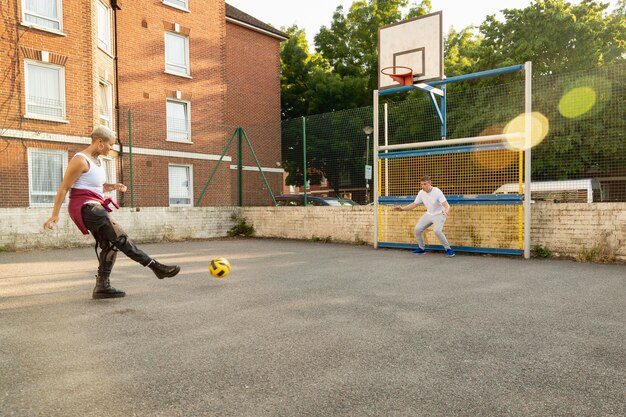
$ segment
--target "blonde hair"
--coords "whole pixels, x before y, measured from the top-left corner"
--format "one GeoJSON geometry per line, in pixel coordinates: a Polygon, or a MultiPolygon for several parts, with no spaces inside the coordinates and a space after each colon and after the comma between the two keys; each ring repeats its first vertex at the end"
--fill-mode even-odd
{"type": "Polygon", "coordinates": [[[421,178],[421,179],[422,182],[426,182],[431,183],[432,181],[430,176],[426,175],[421,178]]]}
{"type": "Polygon", "coordinates": [[[115,141],[116,137],[115,133],[113,131],[108,128],[104,126],[99,126],[92,131],[91,135],[92,143],[97,139],[102,139],[112,143],[115,141]]]}

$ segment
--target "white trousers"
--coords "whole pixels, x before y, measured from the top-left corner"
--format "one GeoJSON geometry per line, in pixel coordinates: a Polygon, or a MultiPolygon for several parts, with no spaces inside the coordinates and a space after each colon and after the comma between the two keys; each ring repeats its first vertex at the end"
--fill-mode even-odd
{"type": "Polygon", "coordinates": [[[446,220],[446,216],[442,213],[435,215],[424,213],[416,225],[414,231],[415,237],[417,241],[420,248],[424,249],[425,247],[423,236],[423,232],[431,225],[434,224],[434,232],[445,249],[450,249],[450,246],[448,242],[446,237],[443,232],[443,227],[446,220]]]}

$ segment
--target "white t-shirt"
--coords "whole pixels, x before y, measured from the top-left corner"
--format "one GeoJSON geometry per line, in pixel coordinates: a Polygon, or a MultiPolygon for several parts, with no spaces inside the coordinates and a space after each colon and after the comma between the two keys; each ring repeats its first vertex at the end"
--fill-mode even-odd
{"type": "Polygon", "coordinates": [[[427,210],[427,213],[431,215],[438,215],[444,211],[442,203],[447,201],[442,191],[438,187],[433,187],[429,193],[423,190],[420,190],[414,202],[417,204],[424,204],[427,210]]]}

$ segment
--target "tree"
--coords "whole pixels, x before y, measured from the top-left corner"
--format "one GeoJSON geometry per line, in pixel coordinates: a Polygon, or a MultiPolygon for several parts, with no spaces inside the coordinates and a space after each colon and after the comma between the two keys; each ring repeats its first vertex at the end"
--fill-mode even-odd
{"type": "MultiPolygon", "coordinates": [[[[336,10],[329,28],[323,26],[315,37],[316,53],[310,56],[303,31],[293,27],[287,30],[291,37],[283,46],[281,52],[281,63],[283,70],[283,117],[287,118],[331,112],[339,112],[318,121],[320,129],[316,131],[315,118],[307,131],[307,165],[312,183],[319,182],[322,176],[327,178],[332,188],[338,193],[340,185],[348,176],[362,180],[365,151],[355,149],[354,140],[348,132],[357,132],[362,136],[362,128],[366,125],[372,125],[370,110],[367,123],[361,115],[347,118],[340,110],[359,108],[372,104],[372,90],[378,87],[378,62],[377,39],[379,27],[399,21],[403,18],[402,11],[408,4],[408,0],[356,0],[346,14],[340,5],[336,10]]],[[[303,181],[302,141],[301,124],[295,121],[286,121],[283,125],[283,165],[288,172],[287,183],[301,185],[303,181]]],[[[412,5],[404,17],[414,17],[429,13],[431,7],[430,0],[424,0],[418,5],[412,5]]],[[[363,147],[366,137],[359,137],[359,146],[363,147]]]]}
{"type": "MultiPolygon", "coordinates": [[[[318,54],[309,54],[304,30],[293,26],[285,30],[291,37],[281,45],[282,90],[281,103],[283,119],[292,119],[283,121],[282,137],[283,167],[288,173],[286,185],[304,185],[303,145],[302,122],[298,116],[331,112],[358,107],[371,96],[371,92],[367,91],[367,80],[361,77],[347,75],[343,77],[331,71],[327,62],[318,54]]],[[[336,116],[325,121],[320,121],[323,127],[329,127],[327,131],[315,132],[314,128],[309,133],[307,149],[307,175],[313,184],[318,184],[323,176],[327,178],[333,188],[338,189],[342,175],[348,175],[355,169],[352,162],[346,164],[344,160],[349,160],[345,151],[352,148],[351,141],[340,132],[347,127],[336,116]]]]}
{"type": "Polygon", "coordinates": [[[430,0],[423,0],[417,5],[413,5],[403,18],[402,9],[408,5],[408,0],[358,0],[353,2],[348,12],[344,14],[343,6],[339,6],[336,10],[329,28],[323,25],[315,38],[316,49],[322,58],[327,61],[333,73],[339,75],[340,79],[347,77],[360,78],[366,80],[365,91],[362,95],[364,99],[360,106],[371,105],[371,91],[377,88],[378,82],[378,31],[379,27],[398,22],[404,18],[420,16],[429,13],[431,8],[430,0]]]}
{"type": "MultiPolygon", "coordinates": [[[[533,179],[578,178],[597,171],[609,177],[619,171],[626,176],[626,157],[623,146],[626,118],[623,113],[626,92],[624,88],[622,67],[613,64],[626,63],[626,0],[620,0],[612,13],[607,12],[608,5],[594,0],[584,0],[576,6],[561,0],[535,0],[525,9],[504,9],[501,21],[490,15],[478,28],[470,27],[458,31],[453,28],[445,35],[445,72],[448,77],[523,63],[528,60],[533,61],[533,109],[545,115],[551,123],[548,137],[533,152],[533,179]],[[574,118],[565,118],[558,110],[560,100],[566,93],[581,86],[593,89],[598,99],[592,111],[574,118]]],[[[354,175],[356,187],[362,177],[361,151],[355,149],[351,141],[363,141],[353,136],[369,123],[362,117],[351,118],[348,112],[337,111],[371,105],[371,91],[376,88],[378,79],[377,40],[378,27],[401,20],[405,0],[382,1],[360,0],[354,2],[346,14],[342,7],[337,8],[329,28],[323,27],[314,39],[318,52],[308,59],[316,64],[299,68],[304,83],[294,95],[302,104],[293,115],[334,112],[315,122],[332,128],[319,134],[312,131],[307,146],[307,166],[314,167],[314,173],[326,176],[337,191],[342,177],[354,175]]],[[[486,127],[502,126],[518,114],[513,114],[523,88],[522,82],[509,82],[517,76],[512,74],[448,85],[448,137],[467,137],[481,134],[486,127]]],[[[439,127],[427,96],[420,92],[394,95],[394,102],[406,101],[389,110],[397,120],[410,112],[411,118],[394,127],[393,137],[412,137],[424,141],[436,137],[439,127]]],[[[301,146],[296,138],[290,146],[295,153],[285,159],[291,182],[301,184],[303,167],[301,146]]],[[[430,1],[423,1],[417,6],[413,6],[403,18],[422,15],[430,12],[430,1]]]]}
{"type": "Polygon", "coordinates": [[[305,94],[309,87],[309,80],[314,68],[319,64],[319,59],[309,54],[305,31],[294,25],[284,31],[290,36],[286,41],[282,42],[280,54],[281,60],[281,108],[283,120],[307,114],[307,106],[305,94]]]}
{"type": "Polygon", "coordinates": [[[290,36],[288,40],[281,44],[281,106],[283,120],[301,116],[358,107],[371,98],[371,91],[367,91],[367,80],[361,77],[348,75],[342,76],[336,72],[331,70],[328,62],[319,54],[309,54],[305,31],[294,25],[285,30],[290,36]]]}
{"type": "Polygon", "coordinates": [[[537,0],[524,9],[503,9],[504,21],[498,21],[490,15],[480,27],[482,38],[479,48],[479,60],[474,71],[522,63],[528,60],[533,61],[533,109],[542,113],[550,122],[550,131],[544,142],[533,150],[533,179],[564,179],[590,176],[594,171],[602,176],[623,175],[626,164],[626,154],[621,152],[626,124],[619,112],[625,99],[623,82],[619,82],[621,72],[606,65],[626,62],[626,2],[622,0],[611,14],[607,13],[608,4],[590,0],[573,5],[562,0],[537,0]],[[567,118],[558,111],[560,101],[568,91],[582,87],[589,89],[598,98],[591,111],[574,118],[567,118]]]}
{"type": "MultiPolygon", "coordinates": [[[[592,68],[623,59],[624,33],[624,17],[613,14],[610,18],[606,16],[607,3],[600,3],[593,0],[585,0],[576,5],[560,0],[536,0],[524,9],[503,9],[504,21],[499,21],[491,14],[480,26],[480,31],[483,36],[479,52],[480,59],[475,70],[490,69],[532,61],[534,74],[547,74],[568,72],[592,68]],[[622,52],[620,58],[620,43],[622,52]]],[[[622,8],[625,0],[620,0],[622,8]]]]}
{"type": "Polygon", "coordinates": [[[444,44],[444,69],[447,77],[456,76],[473,72],[480,58],[479,53],[479,48],[482,38],[481,36],[474,33],[475,28],[471,26],[458,32],[452,27],[446,36],[444,44]]]}

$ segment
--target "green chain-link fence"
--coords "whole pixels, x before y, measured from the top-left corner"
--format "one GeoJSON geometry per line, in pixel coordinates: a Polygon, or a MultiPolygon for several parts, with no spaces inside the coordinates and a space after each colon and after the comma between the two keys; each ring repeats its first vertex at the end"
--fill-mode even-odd
{"type": "MultiPolygon", "coordinates": [[[[532,149],[532,182],[543,188],[545,200],[556,202],[582,201],[568,191],[574,180],[586,180],[594,190],[594,202],[626,202],[626,81],[626,65],[614,65],[592,70],[564,74],[534,75],[532,82],[532,108],[543,132],[532,133],[538,142],[532,149]]],[[[372,135],[365,132],[373,125],[371,106],[282,121],[282,160],[287,173],[286,182],[296,194],[304,192],[305,169],[310,195],[348,196],[362,204],[372,201],[367,191],[372,182],[366,178],[366,166],[372,162],[372,135]],[[306,159],[304,144],[306,140],[306,159]]],[[[448,88],[446,138],[451,139],[503,133],[523,110],[523,81],[513,76],[502,76],[488,81],[465,82],[448,88]]],[[[441,126],[434,107],[426,93],[414,92],[385,96],[388,105],[388,144],[441,140],[441,126]]],[[[380,144],[384,144],[384,105],[381,101],[380,144]]]]}

